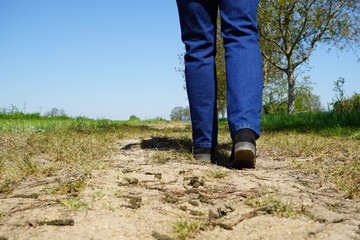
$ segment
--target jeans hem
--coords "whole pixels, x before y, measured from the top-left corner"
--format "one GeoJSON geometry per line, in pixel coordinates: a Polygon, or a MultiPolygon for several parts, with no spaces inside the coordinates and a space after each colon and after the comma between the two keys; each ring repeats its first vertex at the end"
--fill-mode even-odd
{"type": "Polygon", "coordinates": [[[236,132],[242,129],[247,128],[252,130],[259,136],[257,137],[258,139],[261,135],[261,131],[259,127],[255,127],[254,125],[248,124],[239,124],[241,125],[236,125],[230,130],[231,132],[231,137],[233,138],[236,132]]]}
{"type": "Polygon", "coordinates": [[[218,145],[217,144],[207,143],[201,143],[199,144],[194,144],[194,148],[196,149],[203,148],[214,148],[218,145]]]}

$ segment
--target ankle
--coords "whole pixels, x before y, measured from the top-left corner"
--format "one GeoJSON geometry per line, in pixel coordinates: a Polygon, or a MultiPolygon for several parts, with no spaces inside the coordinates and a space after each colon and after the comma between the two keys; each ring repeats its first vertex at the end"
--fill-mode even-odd
{"type": "Polygon", "coordinates": [[[233,137],[233,143],[244,142],[249,142],[255,145],[256,145],[256,140],[258,137],[258,135],[252,130],[248,128],[244,128],[237,131],[233,137]]]}

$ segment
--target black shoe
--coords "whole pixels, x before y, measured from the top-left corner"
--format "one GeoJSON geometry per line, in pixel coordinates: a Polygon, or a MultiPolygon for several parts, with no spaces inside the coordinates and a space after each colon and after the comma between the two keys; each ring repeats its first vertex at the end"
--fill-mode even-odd
{"type": "Polygon", "coordinates": [[[257,137],[256,133],[250,129],[241,129],[234,135],[233,140],[233,146],[231,155],[229,161],[228,167],[233,168],[239,169],[246,168],[255,168],[256,160],[256,142],[255,140],[257,137]]]}
{"type": "Polygon", "coordinates": [[[214,153],[214,149],[212,148],[201,148],[197,149],[193,149],[193,154],[195,159],[198,160],[206,162],[211,162],[214,153]]]}

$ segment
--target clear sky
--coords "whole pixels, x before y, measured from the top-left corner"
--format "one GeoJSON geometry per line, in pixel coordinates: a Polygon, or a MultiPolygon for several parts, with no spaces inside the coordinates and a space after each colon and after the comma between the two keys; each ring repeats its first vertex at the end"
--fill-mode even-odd
{"type": "MultiPolygon", "coordinates": [[[[168,118],[173,107],[187,105],[186,93],[183,88],[184,82],[180,73],[174,69],[179,66],[178,54],[184,49],[180,39],[179,23],[175,0],[155,0],[151,1],[137,0],[0,0],[0,108],[15,105],[27,112],[45,112],[54,107],[62,109],[71,116],[85,116],[93,118],[127,119],[133,114],[143,119],[158,117],[168,118]]],[[[333,50],[329,53],[320,47],[312,57],[310,63],[311,69],[309,73],[314,84],[314,93],[320,96],[324,106],[334,98],[333,82],[340,77],[345,77],[345,94],[349,96],[354,92],[360,92],[359,64],[353,54],[333,50]]]]}

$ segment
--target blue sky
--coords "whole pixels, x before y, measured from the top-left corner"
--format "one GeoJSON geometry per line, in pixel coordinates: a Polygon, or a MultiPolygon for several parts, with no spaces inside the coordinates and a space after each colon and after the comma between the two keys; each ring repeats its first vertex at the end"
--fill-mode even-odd
{"type": "MultiPolygon", "coordinates": [[[[173,107],[187,105],[186,93],[183,88],[184,83],[181,75],[175,69],[179,64],[178,55],[184,49],[180,39],[179,25],[175,0],[155,0],[151,1],[137,0],[126,1],[122,0],[0,0],[0,108],[15,105],[22,109],[25,106],[27,112],[48,111],[54,107],[62,109],[71,116],[81,115],[93,118],[127,119],[133,114],[143,119],[158,117],[168,118],[173,107]]],[[[359,66],[354,55],[333,50],[329,53],[319,47],[310,60],[312,68],[309,73],[314,84],[314,93],[320,96],[324,106],[334,98],[333,82],[341,76],[345,78],[345,92],[349,97],[354,92],[360,92],[359,66]]]]}

